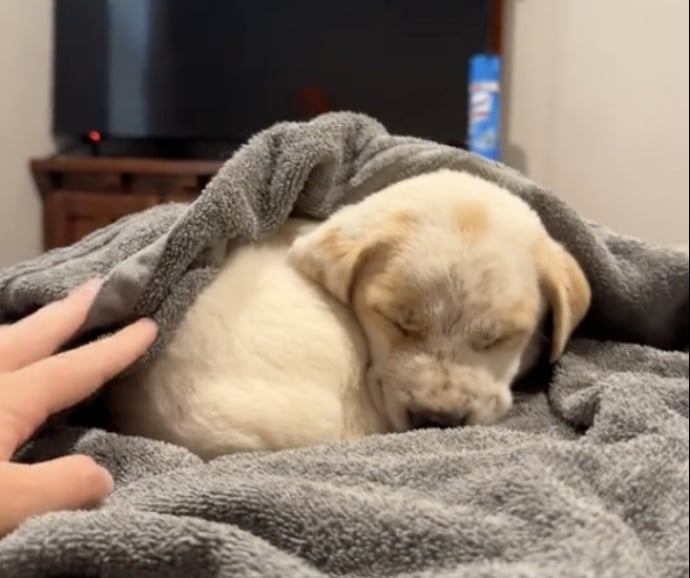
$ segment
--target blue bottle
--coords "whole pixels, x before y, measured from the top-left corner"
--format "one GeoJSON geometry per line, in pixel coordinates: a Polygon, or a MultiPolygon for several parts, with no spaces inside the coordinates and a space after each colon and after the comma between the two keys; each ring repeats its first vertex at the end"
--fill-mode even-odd
{"type": "Polygon", "coordinates": [[[468,91],[468,148],[472,152],[494,161],[500,161],[500,144],[501,112],[500,86],[501,66],[500,56],[488,54],[477,54],[470,59],[469,66],[468,91]]]}

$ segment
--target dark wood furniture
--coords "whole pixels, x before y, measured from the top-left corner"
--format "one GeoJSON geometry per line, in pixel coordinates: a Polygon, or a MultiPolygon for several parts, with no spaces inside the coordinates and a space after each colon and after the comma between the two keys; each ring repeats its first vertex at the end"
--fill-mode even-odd
{"type": "MultiPolygon", "coordinates": [[[[155,159],[70,156],[54,156],[31,161],[31,170],[43,199],[43,215],[44,249],[49,249],[74,243],[86,235],[126,215],[166,202],[192,200],[222,165],[222,161],[188,160],[161,160],[155,159]]],[[[489,0],[490,22],[487,40],[487,50],[497,54],[502,53],[503,24],[505,9],[504,0],[489,0]]]]}
{"type": "Polygon", "coordinates": [[[503,42],[503,26],[505,15],[505,11],[504,0],[490,0],[489,5],[490,25],[488,44],[488,51],[498,55],[502,54],[503,42]]]}
{"type": "Polygon", "coordinates": [[[222,165],[220,161],[174,160],[55,156],[31,161],[31,170],[43,200],[43,233],[45,250],[72,244],[88,234],[113,222],[124,216],[162,203],[179,201],[186,202],[193,200],[222,165]]]}

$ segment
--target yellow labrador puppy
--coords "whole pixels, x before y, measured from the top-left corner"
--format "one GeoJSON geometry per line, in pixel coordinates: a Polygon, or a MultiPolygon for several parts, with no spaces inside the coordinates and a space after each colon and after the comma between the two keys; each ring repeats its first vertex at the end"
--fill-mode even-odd
{"type": "Polygon", "coordinates": [[[556,361],[590,306],[590,287],[576,260],[548,235],[536,213],[524,201],[495,185],[465,173],[443,170],[401,181],[353,205],[342,208],[323,223],[293,219],[269,239],[232,251],[218,277],[201,293],[178,328],[167,350],[144,370],[111,388],[109,402],[118,430],[180,444],[206,458],[232,452],[282,449],[414,428],[493,424],[511,408],[511,383],[533,365],[545,344],[542,331],[546,314],[551,312],[550,359],[556,361]]]}

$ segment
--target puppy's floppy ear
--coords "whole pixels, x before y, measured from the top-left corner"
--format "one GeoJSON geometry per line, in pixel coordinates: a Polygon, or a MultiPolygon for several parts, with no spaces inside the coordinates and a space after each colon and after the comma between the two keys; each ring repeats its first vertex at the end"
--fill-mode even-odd
{"type": "Polygon", "coordinates": [[[342,302],[348,304],[357,272],[373,248],[366,239],[358,238],[339,224],[327,221],[309,233],[295,240],[288,253],[288,261],[292,266],[306,277],[329,292],[342,302]]]}
{"type": "Polygon", "coordinates": [[[573,332],[586,315],[591,303],[591,288],[584,273],[575,258],[559,244],[547,236],[543,241],[539,242],[536,247],[538,269],[540,286],[551,306],[553,322],[553,331],[550,361],[554,362],[560,358],[573,332]]]}

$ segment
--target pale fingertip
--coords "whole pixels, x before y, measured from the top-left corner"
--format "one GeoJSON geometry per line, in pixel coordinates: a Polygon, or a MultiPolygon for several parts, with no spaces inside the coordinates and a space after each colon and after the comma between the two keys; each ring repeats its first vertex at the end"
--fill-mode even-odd
{"type": "Polygon", "coordinates": [[[104,283],[104,279],[100,278],[94,278],[78,286],[68,293],[68,297],[80,297],[95,296],[99,292],[102,287],[104,283]]]}
{"type": "Polygon", "coordinates": [[[84,496],[89,496],[88,502],[95,504],[99,503],[107,497],[114,489],[115,484],[111,473],[104,467],[99,464],[92,458],[86,455],[80,454],[75,454],[63,458],[66,466],[69,462],[69,466],[79,479],[74,481],[80,484],[85,490],[84,496]]]}
{"type": "Polygon", "coordinates": [[[136,326],[142,329],[139,330],[144,333],[149,340],[153,341],[158,334],[159,328],[158,324],[153,320],[149,318],[142,318],[135,323],[135,327],[136,326]]]}
{"type": "Polygon", "coordinates": [[[145,340],[153,341],[158,333],[158,326],[152,319],[146,318],[142,318],[121,329],[120,332],[126,332],[128,333],[133,332],[145,340]]]}
{"type": "Polygon", "coordinates": [[[148,327],[151,330],[155,332],[159,331],[158,330],[158,325],[153,319],[149,318],[143,318],[138,321],[142,326],[148,327]]]}
{"type": "Polygon", "coordinates": [[[21,517],[55,511],[59,511],[96,508],[102,504],[114,489],[114,481],[111,473],[89,456],[82,454],[72,454],[36,464],[17,466],[23,488],[25,500],[21,517]]]}
{"type": "Polygon", "coordinates": [[[103,490],[103,499],[110,495],[115,489],[115,482],[113,477],[110,471],[96,463],[96,467],[101,471],[99,473],[103,490]]]}

